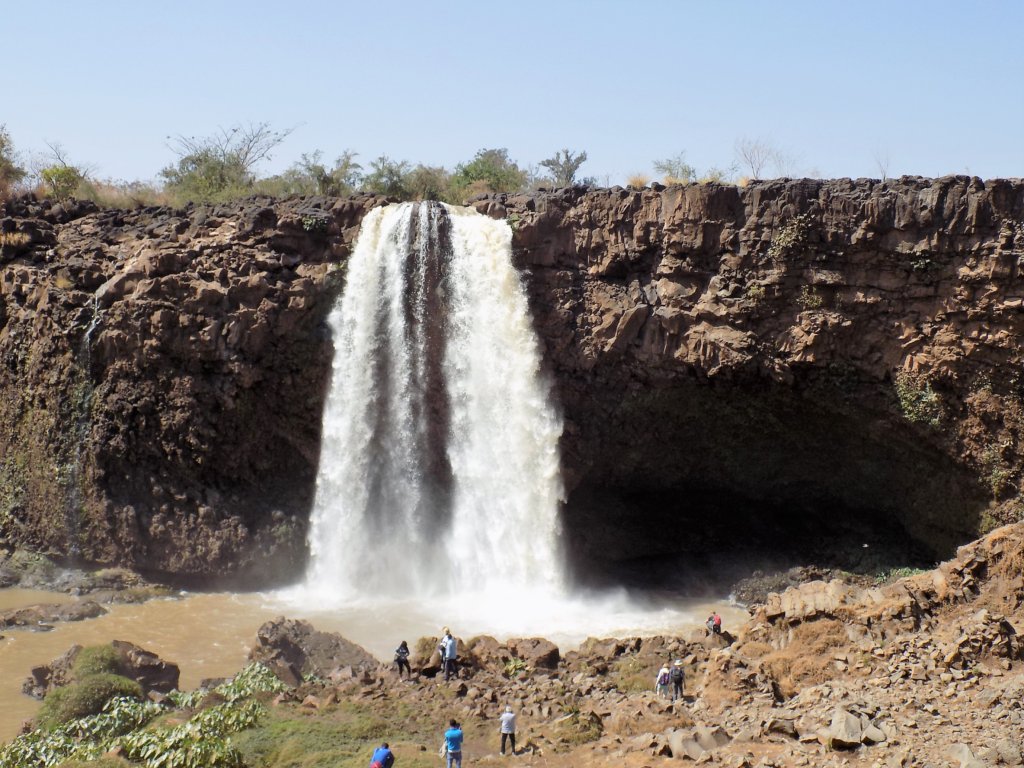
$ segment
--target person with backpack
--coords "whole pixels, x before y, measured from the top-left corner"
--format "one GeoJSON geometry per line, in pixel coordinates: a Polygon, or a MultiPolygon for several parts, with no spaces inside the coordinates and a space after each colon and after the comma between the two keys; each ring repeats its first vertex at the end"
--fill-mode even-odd
{"type": "Polygon", "coordinates": [[[668,662],[665,662],[659,671],[656,676],[656,680],[655,691],[659,696],[669,697],[670,671],[668,662]]]}
{"type": "Polygon", "coordinates": [[[394,661],[395,661],[400,679],[401,679],[403,667],[406,673],[406,679],[411,679],[411,668],[408,660],[410,655],[410,650],[405,640],[403,640],[395,651],[394,661]]]}
{"type": "Polygon", "coordinates": [[[388,743],[385,742],[375,750],[371,758],[370,768],[392,768],[395,758],[389,747],[388,743]]]}
{"type": "Polygon", "coordinates": [[[674,663],[670,675],[670,679],[672,686],[672,702],[682,698],[685,678],[682,661],[677,659],[674,663]]]}

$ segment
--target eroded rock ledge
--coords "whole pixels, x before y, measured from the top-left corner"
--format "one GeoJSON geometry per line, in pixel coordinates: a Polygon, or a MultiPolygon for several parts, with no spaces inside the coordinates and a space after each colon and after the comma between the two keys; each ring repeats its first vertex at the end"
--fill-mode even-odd
{"type": "MultiPolygon", "coordinates": [[[[1021,396],[1021,285],[1017,263],[1024,254],[1024,182],[953,177],[940,179],[789,181],[635,189],[579,189],[477,200],[477,209],[510,222],[553,382],[566,416],[567,540],[579,560],[657,555],[841,534],[827,524],[859,521],[865,530],[904,529],[933,555],[943,555],[984,527],[1019,515],[1021,396]]],[[[305,522],[312,496],[330,348],[323,319],[344,278],[344,264],[363,215],[383,199],[255,200],[209,208],[96,211],[85,204],[8,203],[0,231],[17,234],[0,250],[0,532],[10,542],[99,562],[202,578],[234,573],[276,581],[302,567],[305,522]]]]}

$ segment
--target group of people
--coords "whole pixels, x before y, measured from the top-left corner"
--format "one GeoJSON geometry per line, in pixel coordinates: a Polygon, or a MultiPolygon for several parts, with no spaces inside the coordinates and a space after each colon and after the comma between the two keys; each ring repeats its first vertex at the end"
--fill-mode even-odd
{"type": "MultiPolygon", "coordinates": [[[[448,728],[444,733],[440,754],[446,760],[446,768],[462,768],[462,748],[464,736],[460,723],[454,719],[450,719],[448,728]]],[[[506,706],[504,711],[500,718],[500,753],[503,757],[506,753],[506,743],[510,746],[512,754],[516,754],[515,740],[516,724],[516,716],[511,706],[506,706]]],[[[375,749],[371,758],[370,768],[392,768],[395,761],[395,757],[388,743],[384,742],[381,746],[375,749]]]]}
{"type": "MultiPolygon", "coordinates": [[[[655,683],[655,691],[660,695],[671,698],[672,702],[682,698],[685,681],[685,676],[682,660],[677,659],[670,664],[666,661],[657,673],[655,683]]],[[[707,634],[722,634],[722,619],[717,610],[709,616],[706,622],[707,634]]]]}
{"type": "MultiPolygon", "coordinates": [[[[445,680],[449,681],[453,676],[458,677],[457,663],[458,653],[458,642],[447,626],[442,631],[442,636],[438,648],[445,680]]],[[[405,679],[411,679],[411,668],[409,663],[410,651],[407,641],[403,640],[395,651],[394,661],[400,678],[405,674],[405,679]]]]}
{"type": "MultiPolygon", "coordinates": [[[[665,661],[656,677],[655,689],[658,694],[668,697],[673,701],[682,699],[685,682],[685,674],[682,659],[676,659],[671,665],[665,661]]],[[[463,732],[459,723],[453,718],[444,734],[441,752],[446,761],[446,768],[461,768],[463,732]]],[[[457,666],[458,644],[448,627],[444,627],[438,649],[446,681],[458,676],[457,666]]],[[[510,746],[512,754],[516,754],[515,738],[516,728],[516,716],[511,706],[506,706],[500,718],[500,755],[506,755],[506,745],[510,746]]],[[[373,752],[370,768],[391,768],[396,758],[386,741],[373,752]]],[[[409,662],[410,651],[407,642],[403,640],[395,651],[395,661],[400,679],[404,673],[406,679],[411,679],[411,668],[409,662]]],[[[706,626],[709,634],[722,634],[722,618],[715,611],[707,619],[706,626]]]]}
{"type": "Polygon", "coordinates": [[[664,663],[656,676],[655,689],[658,694],[666,697],[671,696],[671,700],[675,701],[682,698],[685,681],[685,676],[682,660],[676,659],[670,667],[668,662],[664,663]]]}

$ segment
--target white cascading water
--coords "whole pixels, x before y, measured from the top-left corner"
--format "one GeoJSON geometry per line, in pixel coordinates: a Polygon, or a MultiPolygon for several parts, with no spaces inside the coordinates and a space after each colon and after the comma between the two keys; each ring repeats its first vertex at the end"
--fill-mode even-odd
{"type": "Polygon", "coordinates": [[[557,594],[562,584],[558,513],[562,493],[557,446],[562,427],[540,370],[540,357],[523,286],[511,260],[511,231],[507,224],[469,210],[432,203],[411,203],[375,209],[366,216],[349,263],[345,289],[329,320],[336,351],[325,411],[320,464],[310,535],[311,557],[306,589],[342,600],[364,597],[432,596],[485,592],[489,595],[557,594]]]}

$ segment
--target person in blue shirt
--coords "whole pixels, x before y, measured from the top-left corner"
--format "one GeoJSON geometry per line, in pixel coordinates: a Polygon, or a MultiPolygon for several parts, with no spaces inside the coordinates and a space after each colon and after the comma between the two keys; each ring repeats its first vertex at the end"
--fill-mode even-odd
{"type": "Polygon", "coordinates": [[[459,724],[455,719],[450,719],[449,728],[444,735],[446,747],[447,768],[461,768],[462,762],[462,751],[463,733],[459,724]]]}
{"type": "Polygon", "coordinates": [[[371,758],[370,768],[392,768],[395,758],[389,747],[388,743],[386,742],[375,750],[371,758]]]}
{"type": "Polygon", "coordinates": [[[453,636],[447,626],[444,630],[444,635],[439,646],[445,678],[445,681],[449,681],[452,676],[458,677],[457,665],[457,641],[453,636]]]}

